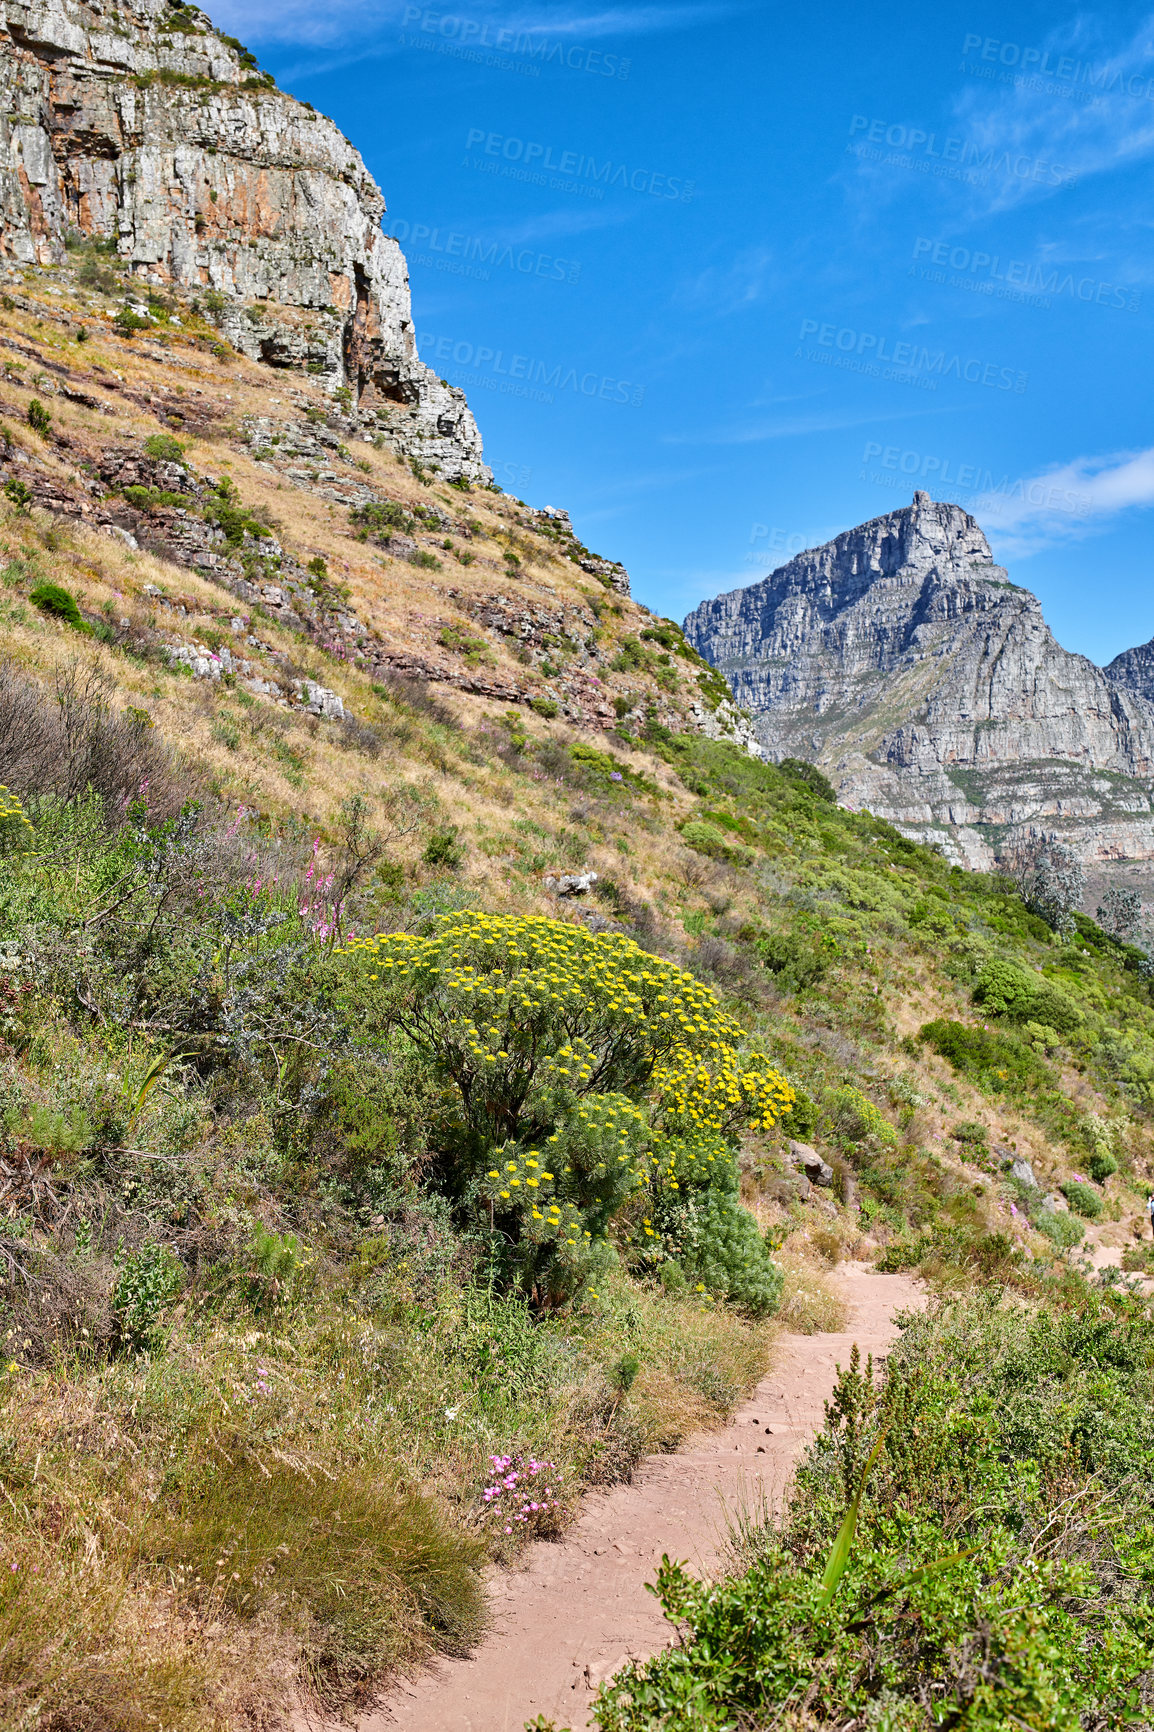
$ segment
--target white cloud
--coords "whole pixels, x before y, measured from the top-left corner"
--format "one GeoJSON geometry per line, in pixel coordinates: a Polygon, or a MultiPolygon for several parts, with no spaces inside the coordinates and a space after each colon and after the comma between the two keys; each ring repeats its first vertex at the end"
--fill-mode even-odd
{"type": "MultiPolygon", "coordinates": [[[[1036,41],[990,40],[990,56],[971,48],[965,63],[988,68],[993,83],[972,77],[955,104],[955,117],[983,155],[988,150],[1061,167],[1063,177],[1080,180],[1142,161],[1154,152],[1154,67],[1151,41],[1154,19],[1147,17],[1121,47],[1112,47],[1101,38],[1106,16],[1083,14],[1036,41]]],[[[1059,190],[1059,186],[1024,172],[1004,175],[989,187],[988,209],[999,211],[1059,190]]]]}
{"type": "Polygon", "coordinates": [[[988,527],[999,548],[1010,557],[1026,557],[1047,547],[1101,532],[1120,512],[1154,505],[1154,446],[1136,452],[1077,458],[1016,483],[1007,491],[993,491],[970,507],[971,514],[988,527]]]}

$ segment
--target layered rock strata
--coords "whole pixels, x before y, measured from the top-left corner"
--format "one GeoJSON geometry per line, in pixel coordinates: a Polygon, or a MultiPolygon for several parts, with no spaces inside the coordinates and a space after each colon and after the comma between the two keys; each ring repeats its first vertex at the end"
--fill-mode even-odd
{"type": "Polygon", "coordinates": [[[1061,834],[1090,861],[1154,860],[1154,677],[1142,692],[1137,664],[1122,656],[1107,671],[1056,644],[1034,595],[1013,584],[993,559],[982,529],[966,512],[918,492],[911,506],[871,521],[797,557],[755,585],[704,602],[685,620],[685,635],[703,657],[726,675],[769,757],[800,756],[822,765],[848,806],[869,809],[971,865],[989,866],[1011,837],[1031,833],[1061,834]]]}
{"type": "Polygon", "coordinates": [[[26,263],[60,263],[70,236],[103,241],[147,283],[210,293],[222,334],[251,359],[321,375],[332,389],[350,389],[364,422],[380,429],[398,452],[453,478],[488,482],[479,433],[462,391],[443,382],[419,360],[410,309],[408,271],[399,244],[380,230],[386,202],[360,156],[331,121],[278,90],[239,43],[216,32],[204,12],[162,0],[0,0],[0,256],[26,263]]]}

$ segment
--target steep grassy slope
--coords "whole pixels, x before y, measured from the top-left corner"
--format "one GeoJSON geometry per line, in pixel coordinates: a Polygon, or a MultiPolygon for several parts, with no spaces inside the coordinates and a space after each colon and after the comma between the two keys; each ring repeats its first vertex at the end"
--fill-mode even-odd
{"type": "MultiPolygon", "coordinates": [[[[723,695],[671,626],[637,609],[557,526],[498,494],[449,490],[373,446],[341,447],[341,420],[298,374],[288,381],[233,357],[191,307],[118,337],[99,259],[80,274],[31,273],[3,310],[5,472],[0,709],[0,1194],[6,1365],[0,1390],[0,1687],[13,1722],[57,1728],[273,1724],[300,1692],[348,1706],[392,1668],[468,1642],[482,1619],[478,1566],[563,1521],[586,1484],[627,1476],[636,1457],[721,1417],[766,1362],[772,1259],[785,1271],[778,1313],[798,1329],[837,1321],[822,1271],[853,1255],[921,1268],[944,1285],[996,1282],[1032,1306],[1043,1291],[1109,1306],[1070,1274],[1085,1220],[1133,1266],[1150,1172],[1154,1013],[1144,961],[1084,919],[1064,945],[999,881],[955,869],[868,815],[843,812],[807,765],[766,766],[693,726],[723,695]],[[545,1280],[532,1220],[504,1212],[486,1160],[515,1131],[473,1112],[478,1067],[504,1062],[529,1024],[476,1021],[465,1070],[399,1012],[349,936],[470,932],[462,911],[557,921],[550,943],[625,958],[621,993],[605,992],[597,1051],[625,1051],[634,992],[676,999],[706,1066],[714,1037],[746,1072],[775,1065],[794,1092],[793,1110],[752,1130],[642,1064],[613,1071],[611,1112],[646,1117],[644,1154],[667,1178],[619,1193],[591,1163],[565,1194],[599,1238],[598,1261],[545,1280]],[[835,1183],[812,1187],[789,1158],[788,1138],[817,1144],[835,1183]],[[731,1174],[731,1188],[692,1175],[690,1155],[731,1174]],[[590,871],[597,881],[564,897],[557,881],[590,871]]],[[[569,1136],[570,1026],[531,1136],[569,1136]]],[[[558,949],[535,968],[541,1015],[569,989],[558,949]]],[[[484,972],[490,995],[527,969],[522,942],[484,972]]]]}

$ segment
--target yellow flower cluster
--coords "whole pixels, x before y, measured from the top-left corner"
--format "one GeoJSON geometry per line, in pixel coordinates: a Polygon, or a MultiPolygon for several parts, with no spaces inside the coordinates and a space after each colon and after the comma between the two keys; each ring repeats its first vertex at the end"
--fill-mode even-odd
{"type": "Polygon", "coordinates": [[[525,1238],[538,1245],[548,1240],[575,1249],[592,1236],[584,1227],[580,1212],[572,1202],[558,1202],[556,1195],[556,1175],[537,1150],[520,1153],[510,1145],[493,1152],[493,1164],[481,1182],[481,1193],[493,1208],[495,1214],[518,1213],[525,1238]]]}
{"type": "Polygon", "coordinates": [[[25,847],[31,842],[33,835],[33,826],[25,814],[19,798],[4,785],[0,783],[0,844],[9,847],[25,847]]]}
{"type": "Polygon", "coordinates": [[[767,1131],[792,1108],[796,1095],[784,1077],[759,1053],[740,1060],[735,1046],[728,1042],[713,1042],[708,1060],[685,1046],[654,1070],[653,1081],[666,1127],[702,1133],[721,1132],[741,1124],[767,1131]]]}
{"type": "Polygon", "coordinates": [[[650,954],[620,934],[598,934],[557,920],[465,913],[443,917],[434,935],[382,934],[353,942],[346,953],[360,953],[371,969],[369,979],[396,990],[406,1002],[400,1017],[418,1034],[439,1026],[442,1038],[466,1067],[494,1078],[532,1066],[532,1075],[576,1094],[629,1083],[645,1090],[653,1085],[666,1116],[701,1131],[733,1127],[741,1121],[765,1129],[792,1106],[793,1094],[783,1077],[763,1060],[738,1061],[742,1027],[722,1011],[715,994],[691,975],[650,954]],[[547,1029],[562,1037],[558,1045],[541,1041],[547,1029]]]}

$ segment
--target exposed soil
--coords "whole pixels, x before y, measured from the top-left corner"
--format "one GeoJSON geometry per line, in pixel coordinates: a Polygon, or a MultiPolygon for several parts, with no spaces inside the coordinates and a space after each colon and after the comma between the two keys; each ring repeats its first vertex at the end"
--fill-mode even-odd
{"type": "Polygon", "coordinates": [[[542,1713],[575,1732],[589,1725],[588,1706],[598,1685],[630,1658],[647,1657],[669,1642],[672,1633],[645,1584],[653,1580],[663,1552],[707,1573],[718,1556],[734,1512],[778,1501],[799,1451],[823,1421],[823,1403],[831,1394],[838,1364],[846,1364],[855,1341],[864,1355],[883,1356],[897,1333],[894,1314],[921,1302],[914,1280],[847,1264],[836,1277],[851,1307],[846,1333],[780,1337],[771,1371],[723,1430],[695,1436],[676,1454],[647,1458],[630,1484],[588,1497],[580,1517],[560,1542],[534,1544],[517,1570],[493,1572],[488,1585],[492,1616],[488,1634],[470,1659],[442,1661],[434,1671],[403,1685],[358,1724],[360,1732],[520,1732],[526,1720],[542,1713]]]}

